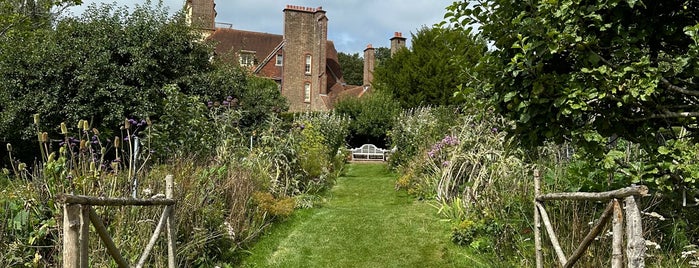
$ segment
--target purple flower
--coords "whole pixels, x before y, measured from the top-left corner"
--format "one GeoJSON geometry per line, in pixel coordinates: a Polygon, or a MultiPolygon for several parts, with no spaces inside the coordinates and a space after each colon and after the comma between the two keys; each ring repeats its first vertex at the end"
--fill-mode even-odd
{"type": "Polygon", "coordinates": [[[445,167],[449,166],[450,165],[450,161],[444,161],[443,163],[442,161],[442,166],[445,167]]]}
{"type": "Polygon", "coordinates": [[[207,103],[207,107],[209,107],[209,108],[213,106],[213,102],[212,101],[208,101],[207,103]]]}
{"type": "Polygon", "coordinates": [[[231,96],[227,96],[226,100],[229,102],[232,101],[233,97],[231,96]]]}
{"type": "Polygon", "coordinates": [[[231,103],[228,101],[223,101],[223,105],[226,106],[227,106],[231,103]]]}
{"type": "Polygon", "coordinates": [[[431,158],[435,156],[435,151],[433,150],[431,150],[428,152],[428,156],[431,158]]]}
{"type": "Polygon", "coordinates": [[[492,133],[498,133],[498,128],[493,127],[491,130],[492,133]]]}
{"type": "Polygon", "coordinates": [[[299,128],[302,130],[306,129],[305,128],[305,125],[303,124],[301,124],[299,128]]]}

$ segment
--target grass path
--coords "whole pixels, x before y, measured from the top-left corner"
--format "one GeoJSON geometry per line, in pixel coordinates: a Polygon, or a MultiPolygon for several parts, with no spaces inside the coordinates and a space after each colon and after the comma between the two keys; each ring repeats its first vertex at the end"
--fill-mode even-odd
{"type": "Polygon", "coordinates": [[[482,261],[470,254],[467,249],[456,246],[450,242],[450,225],[446,222],[440,221],[436,215],[436,210],[427,203],[415,201],[403,191],[393,190],[396,175],[387,171],[384,164],[348,164],[345,176],[339,178],[335,186],[331,191],[327,201],[322,207],[297,211],[289,220],[273,229],[252,248],[241,267],[487,267],[482,261]]]}

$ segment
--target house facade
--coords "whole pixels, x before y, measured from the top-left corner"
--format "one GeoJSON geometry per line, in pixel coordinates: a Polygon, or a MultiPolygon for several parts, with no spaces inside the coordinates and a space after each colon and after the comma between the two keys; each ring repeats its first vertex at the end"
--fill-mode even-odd
{"type": "MultiPolygon", "coordinates": [[[[345,96],[361,96],[370,89],[373,77],[374,59],[373,49],[370,44],[365,51],[364,78],[363,85],[347,85],[344,80],[334,43],[327,38],[328,18],[321,6],[317,8],[289,5],[283,9],[284,32],[282,35],[241,30],[230,27],[216,27],[216,13],[214,0],[187,0],[185,6],[189,23],[202,31],[205,39],[214,41],[216,55],[250,70],[253,74],[275,80],[278,84],[281,92],[288,100],[290,112],[311,110],[316,111],[329,110],[337,100],[345,96]]],[[[405,39],[397,33],[391,40],[392,46],[395,38],[402,39],[405,45],[405,39]]]]}

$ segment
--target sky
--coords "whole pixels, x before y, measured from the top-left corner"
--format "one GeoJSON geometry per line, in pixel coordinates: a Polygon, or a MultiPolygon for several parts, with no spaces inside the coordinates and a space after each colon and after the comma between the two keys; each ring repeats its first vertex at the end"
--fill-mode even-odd
{"type": "MultiPolygon", "coordinates": [[[[424,26],[430,27],[434,24],[442,21],[447,6],[455,0],[383,0],[377,1],[363,0],[219,0],[216,2],[217,22],[230,23],[236,29],[277,34],[283,34],[283,10],[287,4],[311,7],[323,7],[329,20],[328,25],[328,38],[333,41],[338,51],[353,54],[362,52],[368,43],[376,47],[390,47],[390,38],[394,36],[394,32],[402,32],[404,37],[408,37],[408,45],[410,46],[411,33],[415,33],[424,26]]],[[[71,8],[71,12],[77,16],[90,4],[103,2],[108,3],[116,2],[120,6],[131,6],[145,3],[145,0],[122,0],[114,1],[84,0],[83,5],[71,8]]],[[[185,0],[162,0],[172,13],[178,10],[184,5],[185,0]]]]}

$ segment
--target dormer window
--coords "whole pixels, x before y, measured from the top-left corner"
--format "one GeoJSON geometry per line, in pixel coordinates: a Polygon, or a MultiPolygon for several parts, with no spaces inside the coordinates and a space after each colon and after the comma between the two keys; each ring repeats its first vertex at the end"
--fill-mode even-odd
{"type": "Polygon", "coordinates": [[[306,75],[310,75],[311,73],[311,68],[312,56],[310,55],[306,55],[305,62],[305,73],[306,75]]]}
{"type": "Polygon", "coordinates": [[[275,65],[278,66],[282,66],[283,64],[283,55],[279,54],[277,55],[276,56],[276,61],[275,65]]]}
{"type": "Polygon", "coordinates": [[[239,62],[241,67],[250,67],[255,65],[255,51],[244,51],[244,50],[239,52],[239,62]]]}

